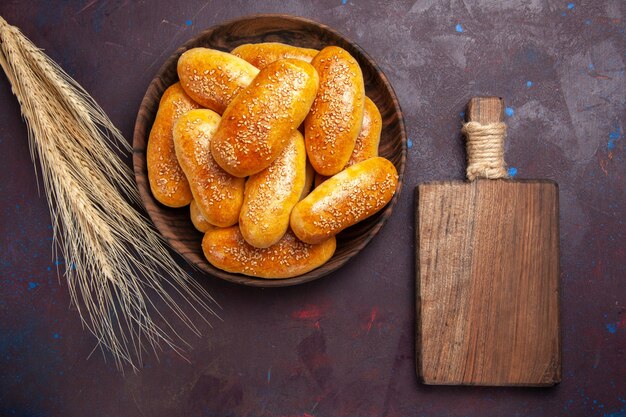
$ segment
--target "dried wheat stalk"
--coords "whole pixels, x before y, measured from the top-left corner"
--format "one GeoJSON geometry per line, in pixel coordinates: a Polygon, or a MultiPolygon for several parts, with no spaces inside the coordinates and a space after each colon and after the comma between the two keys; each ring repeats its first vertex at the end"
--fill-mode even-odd
{"type": "Polygon", "coordinates": [[[0,17],[0,63],[20,104],[28,128],[31,158],[40,163],[44,188],[51,214],[54,236],[53,252],[59,249],[66,262],[64,272],[72,300],[79,312],[83,323],[96,337],[100,346],[110,350],[118,367],[122,369],[124,363],[130,364],[135,371],[141,363],[143,353],[149,348],[155,352],[163,343],[181,353],[180,344],[184,342],[164,315],[165,311],[172,313],[198,335],[198,329],[168,292],[175,291],[200,315],[215,314],[210,304],[215,302],[175,261],[168,252],[162,239],[145,218],[135,211],[129,202],[138,202],[139,198],[130,168],[120,159],[114,150],[130,151],[130,146],[103,111],[84,89],[17,29],[0,17]],[[149,298],[155,294],[159,307],[149,298]],[[164,280],[161,275],[169,276],[172,280],[164,280]]]}

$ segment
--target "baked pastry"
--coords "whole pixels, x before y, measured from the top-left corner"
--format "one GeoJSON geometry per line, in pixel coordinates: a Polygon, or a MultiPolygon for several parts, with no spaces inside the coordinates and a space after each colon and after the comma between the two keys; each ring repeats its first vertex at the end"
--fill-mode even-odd
{"type": "Polygon", "coordinates": [[[303,48],[281,43],[273,42],[267,42],[268,43],[245,44],[238,46],[230,52],[232,54],[243,59],[259,69],[265,68],[268,65],[280,59],[299,59],[304,61],[310,63],[312,59],[319,51],[315,49],[303,48]]]}
{"type": "Polygon", "coordinates": [[[363,75],[357,61],[344,49],[334,46],[323,48],[314,58],[311,63],[319,73],[320,83],[316,98],[305,121],[305,142],[309,159],[315,171],[322,175],[331,176],[342,170],[346,165],[353,151],[357,137],[361,128],[363,117],[365,96],[363,75]]]}
{"type": "Polygon", "coordinates": [[[346,166],[350,166],[370,158],[378,156],[378,151],[382,129],[382,117],[376,105],[369,97],[365,97],[365,104],[361,129],[357,137],[353,151],[349,160],[346,166]]]}
{"type": "Polygon", "coordinates": [[[203,217],[213,225],[221,227],[231,226],[237,223],[243,200],[244,179],[235,177],[224,171],[214,160],[210,151],[210,144],[220,121],[219,115],[211,110],[205,109],[197,109],[188,112],[179,118],[174,127],[173,133],[176,153],[178,161],[188,180],[195,201],[203,217]]]}
{"type": "Polygon", "coordinates": [[[172,130],[175,123],[181,115],[188,111],[200,107],[185,92],[179,83],[175,83],[165,90],[159,104],[156,116],[148,140],[146,152],[148,179],[152,193],[156,200],[169,207],[177,208],[188,205],[193,197],[187,180],[176,158],[172,130]]]}
{"type": "Polygon", "coordinates": [[[237,273],[262,278],[273,279],[288,278],[300,275],[310,271],[322,265],[332,257],[336,248],[336,241],[334,237],[315,245],[306,244],[297,239],[292,232],[288,231],[277,243],[267,248],[256,248],[248,244],[244,239],[236,225],[225,229],[218,228],[208,231],[203,238],[202,246],[205,257],[213,266],[231,273],[237,273]]]}
{"type": "Polygon", "coordinates": [[[221,115],[232,100],[243,88],[247,87],[258,73],[258,69],[244,60],[229,53],[207,48],[192,48],[183,53],[178,60],[177,71],[182,86],[191,98],[204,107],[213,110],[221,115]]]}
{"type": "Polygon", "coordinates": [[[235,97],[223,114],[222,121],[211,143],[211,150],[214,158],[221,167],[234,176],[243,177],[255,174],[268,167],[284,148],[292,134],[302,122],[308,113],[315,96],[318,85],[318,74],[311,65],[303,61],[292,59],[278,60],[264,68],[248,87],[235,97]]]}
{"type": "Polygon", "coordinates": [[[295,129],[289,142],[278,157],[264,170],[249,177],[245,186],[243,205],[239,217],[239,227],[244,238],[250,245],[260,248],[266,248],[278,242],[288,229],[292,209],[300,199],[306,180],[306,153],[303,136],[295,129]]]}
{"type": "Polygon", "coordinates": [[[215,227],[207,221],[198,208],[198,207],[194,200],[192,200],[189,206],[190,208],[190,218],[195,228],[199,231],[203,233],[215,227]]]}
{"type": "MultiPolygon", "coordinates": [[[[378,150],[382,128],[382,117],[375,103],[369,97],[365,97],[365,102],[362,126],[358,136],[351,156],[346,167],[378,155],[378,150]]],[[[315,173],[314,186],[317,187],[330,177],[315,173]]]]}
{"type": "Polygon", "coordinates": [[[390,201],[396,189],[398,178],[395,166],[385,158],[379,157],[374,157],[351,166],[325,181],[295,206],[291,214],[290,223],[291,228],[297,237],[304,242],[314,244],[321,242],[379,211],[390,201]]]}
{"type": "Polygon", "coordinates": [[[304,199],[307,195],[311,192],[314,181],[316,174],[312,166],[308,160],[307,158],[306,167],[306,171],[305,184],[300,197],[300,200],[304,199]]]}

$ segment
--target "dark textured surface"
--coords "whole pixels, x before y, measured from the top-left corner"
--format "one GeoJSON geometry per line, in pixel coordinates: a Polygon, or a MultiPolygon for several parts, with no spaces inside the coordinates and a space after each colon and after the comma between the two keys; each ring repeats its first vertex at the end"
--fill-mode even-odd
{"type": "Polygon", "coordinates": [[[397,92],[405,114],[410,141],[404,190],[391,218],[372,243],[337,273],[318,281],[291,288],[262,289],[239,286],[196,274],[223,306],[224,321],[201,327],[206,336],[193,339],[188,363],[166,350],[157,361],[148,355],[142,373],[122,376],[97,351],[89,358],[95,341],[81,328],[77,313],[71,309],[65,283],[57,281],[56,266],[64,261],[51,257],[51,228],[45,200],[39,196],[18,106],[4,76],[0,76],[0,162],[2,215],[0,225],[0,415],[13,416],[447,416],[626,416],[626,300],[625,239],[626,175],[624,127],[624,3],[620,1],[431,1],[378,2],[350,0],[307,2],[179,2],[85,1],[31,2],[3,0],[0,14],[25,32],[94,96],[130,140],[139,103],[156,70],[179,45],[208,26],[242,15],[259,12],[291,13],[313,18],[338,30],[362,46],[381,66],[397,92]],[[560,188],[562,322],[563,326],[563,382],[552,389],[429,387],[418,385],[414,369],[414,205],[412,187],[420,181],[463,179],[464,167],[459,115],[469,98],[481,93],[506,97],[509,132],[506,161],[517,170],[516,177],[556,179],[560,188]]]}

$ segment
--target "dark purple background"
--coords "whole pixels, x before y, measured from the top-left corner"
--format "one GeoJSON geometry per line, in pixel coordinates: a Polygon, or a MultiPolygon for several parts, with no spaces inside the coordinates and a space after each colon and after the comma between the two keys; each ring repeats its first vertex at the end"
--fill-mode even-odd
{"type": "Polygon", "coordinates": [[[336,274],[299,287],[267,290],[237,286],[195,273],[223,307],[223,323],[213,319],[214,329],[199,321],[204,338],[189,337],[193,347],[187,363],[166,349],[159,361],[148,355],[141,373],[120,375],[109,357],[94,351],[95,339],[81,328],[78,313],[71,309],[66,284],[57,278],[56,265],[64,260],[52,258],[50,221],[45,200],[38,194],[34,170],[29,156],[26,129],[5,76],[0,75],[0,200],[2,204],[0,258],[0,416],[300,416],[626,416],[626,297],[625,240],[626,172],[625,155],[624,1],[595,1],[443,1],[429,0],[386,2],[351,0],[245,2],[241,1],[6,1],[0,2],[0,15],[18,27],[83,85],[103,107],[129,140],[140,100],[156,70],[177,46],[209,26],[238,16],[262,12],[288,13],[310,17],[333,27],[361,45],[379,63],[396,90],[405,113],[410,138],[404,187],[392,218],[370,245],[336,274]],[[552,389],[429,387],[418,384],[414,369],[414,186],[420,181],[463,178],[464,153],[459,131],[462,112],[470,97],[481,94],[500,95],[507,100],[507,162],[517,170],[516,178],[552,178],[560,184],[563,351],[563,383],[552,389]]]}

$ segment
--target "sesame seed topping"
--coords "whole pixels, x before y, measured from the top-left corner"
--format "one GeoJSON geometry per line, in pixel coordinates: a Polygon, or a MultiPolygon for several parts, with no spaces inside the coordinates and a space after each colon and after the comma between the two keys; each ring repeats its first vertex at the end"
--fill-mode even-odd
{"type": "Polygon", "coordinates": [[[333,170],[337,165],[345,164],[352,152],[354,145],[354,141],[362,120],[355,117],[355,109],[363,100],[363,96],[359,92],[358,85],[363,82],[361,75],[353,70],[351,66],[358,65],[346,52],[339,56],[339,52],[331,50],[323,50],[312,62],[320,75],[320,86],[306,123],[310,127],[306,133],[307,146],[313,162],[317,169],[326,170],[333,170]],[[326,147],[338,145],[336,150],[331,151],[326,147]],[[320,145],[326,145],[320,149],[320,145]]]}
{"type": "Polygon", "coordinates": [[[234,99],[224,115],[225,122],[221,126],[213,151],[219,154],[218,160],[229,167],[242,172],[257,172],[263,169],[278,156],[291,132],[295,130],[303,119],[296,120],[294,114],[297,110],[294,104],[304,92],[310,82],[308,74],[298,67],[278,61],[261,70],[253,83],[234,99]]]}
{"type": "Polygon", "coordinates": [[[306,265],[307,260],[313,256],[315,245],[310,245],[298,240],[291,231],[287,232],[277,243],[267,248],[258,248],[246,243],[238,229],[234,236],[230,236],[232,240],[226,243],[220,242],[220,248],[215,248],[212,253],[223,253],[220,260],[248,275],[257,276],[266,276],[272,272],[280,276],[291,270],[296,270],[306,265]]]}

